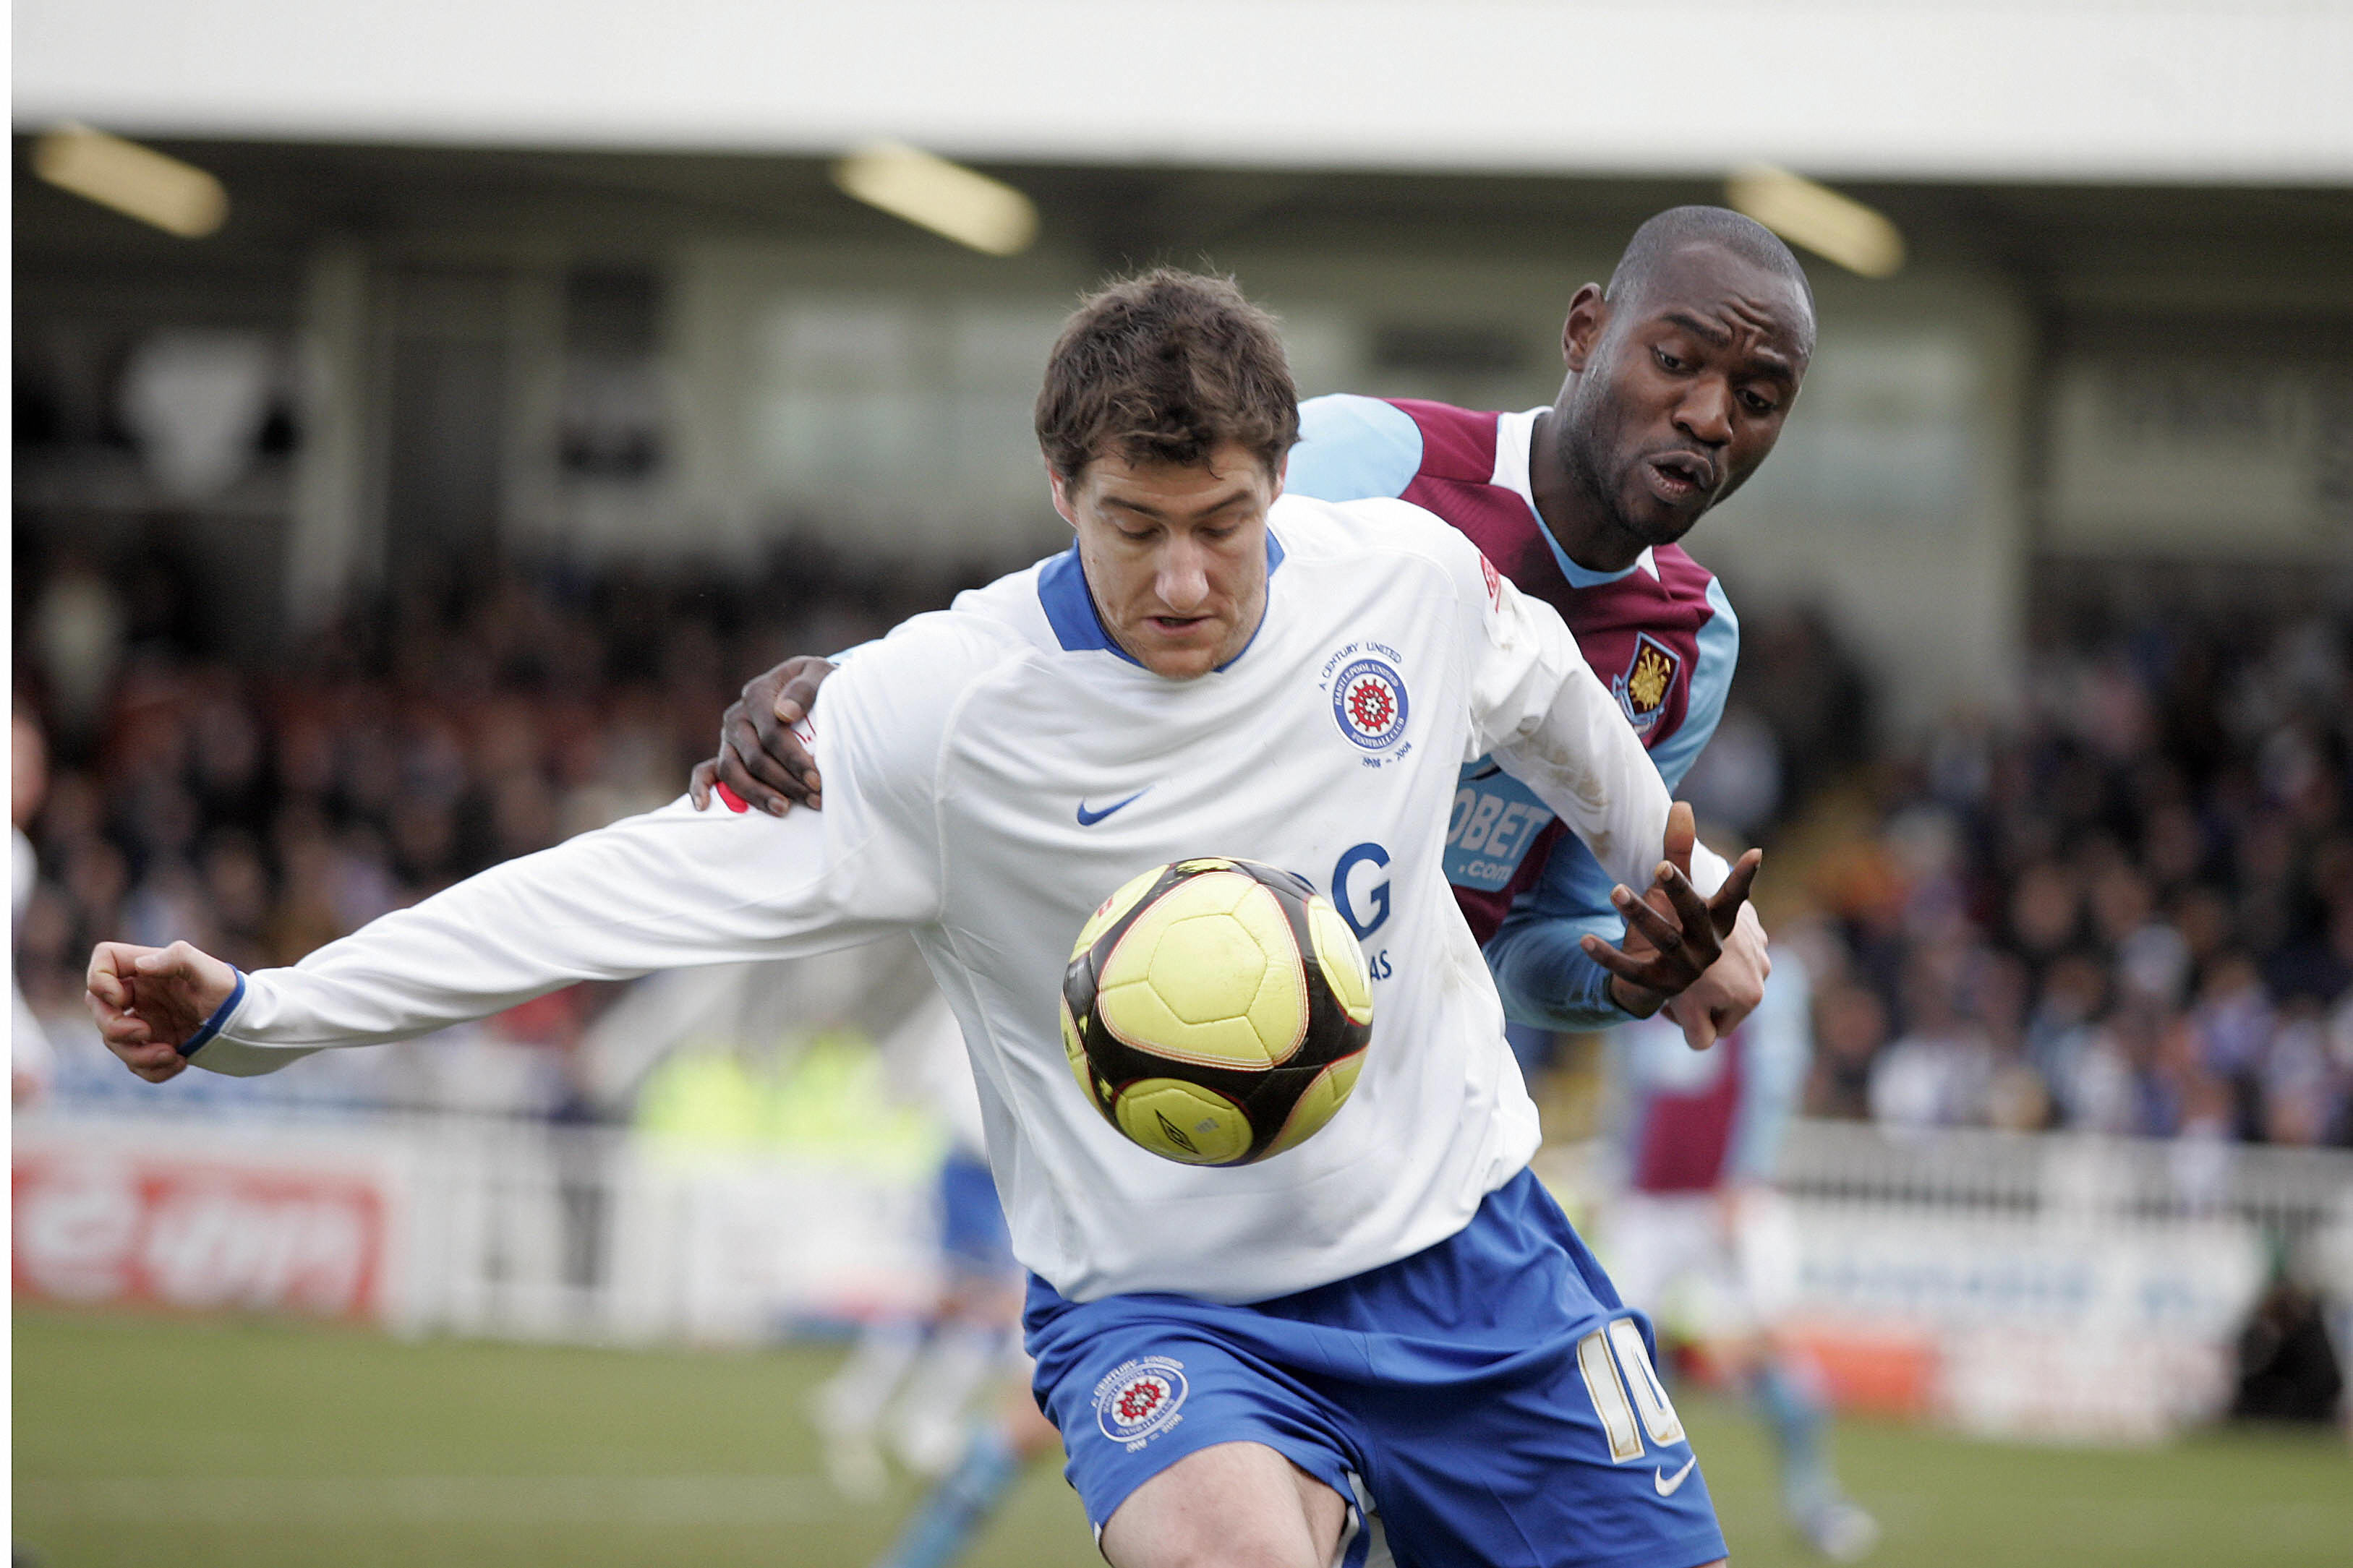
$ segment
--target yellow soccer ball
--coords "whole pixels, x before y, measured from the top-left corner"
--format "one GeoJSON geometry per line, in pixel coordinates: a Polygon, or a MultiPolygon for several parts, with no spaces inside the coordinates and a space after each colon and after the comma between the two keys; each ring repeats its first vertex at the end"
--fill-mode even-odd
{"type": "Polygon", "coordinates": [[[1100,906],[1080,932],[1063,984],[1062,1029],[1072,1073],[1092,1103],[1129,1139],[1157,1155],[1193,1165],[1240,1165],[1284,1152],[1323,1128],[1348,1098],[1362,1066],[1374,1016],[1369,976],[1362,950],[1335,909],[1300,877],[1256,862],[1211,856],[1155,867],[1125,883],[1100,906]]]}

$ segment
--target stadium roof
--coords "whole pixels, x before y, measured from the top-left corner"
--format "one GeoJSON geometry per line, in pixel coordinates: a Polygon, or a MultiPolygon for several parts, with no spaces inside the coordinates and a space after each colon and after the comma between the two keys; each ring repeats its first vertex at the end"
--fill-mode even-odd
{"type": "Polygon", "coordinates": [[[20,0],[15,10],[15,122],[25,130],[71,118],[143,136],[822,154],[883,135],[972,159],[1120,164],[1691,175],[1762,161],[1843,179],[2292,184],[2353,184],[2353,6],[2324,0],[1030,0],[984,5],[963,0],[20,0]]]}

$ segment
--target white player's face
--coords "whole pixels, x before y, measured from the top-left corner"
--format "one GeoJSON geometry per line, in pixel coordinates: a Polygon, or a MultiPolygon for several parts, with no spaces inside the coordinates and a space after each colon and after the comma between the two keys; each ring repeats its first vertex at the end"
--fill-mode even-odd
{"type": "Polygon", "coordinates": [[[1229,443],[1203,465],[1134,464],[1115,455],[1096,458],[1072,481],[1052,478],[1055,508],[1075,529],[1087,583],[1106,629],[1122,648],[1154,673],[1186,680],[1208,673],[1237,656],[1255,634],[1266,606],[1266,512],[1282,490],[1282,480],[1242,446],[1229,443]]]}

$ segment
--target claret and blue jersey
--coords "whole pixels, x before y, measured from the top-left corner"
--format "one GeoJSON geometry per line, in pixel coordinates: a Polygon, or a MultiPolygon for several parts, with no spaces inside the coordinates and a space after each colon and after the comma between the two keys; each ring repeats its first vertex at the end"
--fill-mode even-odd
{"type": "MultiPolygon", "coordinates": [[[[1558,609],[1594,672],[1609,689],[1672,792],[1681,782],[1720,720],[1738,650],[1738,623],[1718,581],[1677,546],[1656,547],[1622,572],[1597,573],[1576,564],[1551,536],[1536,512],[1528,473],[1535,411],[1476,412],[1425,401],[1332,395],[1303,403],[1301,440],[1291,455],[1286,489],[1329,501],[1394,496],[1414,502],[1454,525],[1520,590],[1558,609]]],[[[1607,975],[1577,945],[1587,931],[1618,942],[1624,927],[1608,901],[1612,879],[1537,797],[1490,757],[1463,767],[1448,824],[1447,876],[1514,1020],[1561,1027],[1590,1027],[1624,1020],[1607,996],[1607,975]]]]}

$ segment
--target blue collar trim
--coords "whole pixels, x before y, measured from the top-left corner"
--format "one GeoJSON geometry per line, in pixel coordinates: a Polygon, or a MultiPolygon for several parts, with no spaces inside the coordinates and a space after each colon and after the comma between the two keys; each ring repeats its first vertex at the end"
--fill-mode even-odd
{"type": "Polygon", "coordinates": [[[1537,531],[1544,539],[1567,581],[1575,589],[1588,589],[1621,580],[1641,568],[1641,559],[1625,568],[1615,571],[1599,571],[1582,566],[1570,558],[1557,542],[1539,513],[1535,513],[1537,531]]]}
{"type": "MultiPolygon", "coordinates": [[[[1113,640],[1103,625],[1086,583],[1076,542],[1070,549],[1047,563],[1040,572],[1038,590],[1041,606],[1064,651],[1105,651],[1138,668],[1145,668],[1113,640]]],[[[1284,551],[1271,527],[1267,532],[1267,565],[1270,581],[1284,558],[1284,551]]],[[[1241,651],[1218,668],[1223,671],[1249,651],[1265,625],[1264,616],[1241,651]]]]}

